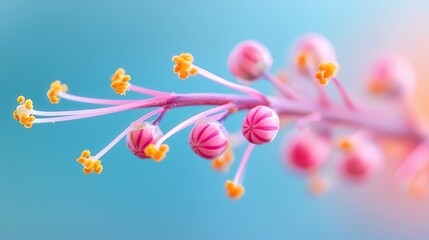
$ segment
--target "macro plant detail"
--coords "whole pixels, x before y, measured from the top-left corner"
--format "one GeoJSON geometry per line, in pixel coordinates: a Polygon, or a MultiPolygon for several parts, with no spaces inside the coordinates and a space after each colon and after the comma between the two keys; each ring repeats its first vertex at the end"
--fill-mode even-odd
{"type": "Polygon", "coordinates": [[[145,88],[131,83],[132,77],[121,67],[112,74],[110,85],[114,92],[124,96],[129,90],[149,97],[145,99],[129,100],[99,99],[70,94],[67,86],[56,79],[50,86],[47,95],[51,104],[59,104],[61,99],[105,106],[91,109],[63,111],[46,111],[36,110],[32,100],[20,95],[17,99],[18,105],[13,112],[13,118],[28,129],[39,123],[55,123],[99,116],[138,109],[156,108],[134,121],[100,151],[93,155],[84,149],[76,161],[82,165],[84,174],[100,174],[103,170],[101,158],[125,137],[128,148],[137,158],[159,162],[165,159],[170,149],[167,143],[175,134],[191,126],[188,140],[189,146],[196,155],[211,162],[213,170],[228,171],[234,162],[234,148],[238,146],[236,138],[224,125],[230,115],[240,111],[247,111],[241,125],[241,141],[248,142],[245,151],[238,165],[234,179],[226,181],[224,186],[227,196],[235,200],[244,196],[244,174],[255,146],[272,142],[276,138],[286,118],[288,124],[296,124],[296,131],[286,138],[286,144],[281,150],[281,156],[288,167],[310,178],[309,190],[316,195],[327,191],[328,185],[323,176],[322,166],[333,158],[338,159],[338,172],[345,181],[360,182],[368,180],[383,169],[383,163],[388,160],[379,144],[380,138],[398,138],[413,144],[414,148],[397,168],[396,178],[400,184],[404,184],[412,191],[416,190],[418,178],[426,168],[429,149],[429,136],[415,120],[410,100],[414,90],[415,78],[413,67],[405,58],[397,55],[389,55],[380,59],[372,68],[365,86],[369,93],[394,106],[391,116],[360,105],[347,93],[337,75],[339,69],[334,48],[326,38],[318,34],[307,34],[299,39],[292,48],[292,66],[276,75],[271,70],[273,61],[268,48],[254,40],[243,41],[234,47],[227,60],[228,69],[240,82],[229,81],[195,64],[192,54],[183,53],[172,58],[174,65],[173,70],[182,81],[199,76],[240,92],[236,94],[208,93],[173,93],[145,88]],[[212,106],[207,110],[197,113],[167,131],[161,128],[160,124],[168,115],[168,111],[174,108],[199,105],[212,106]],[[267,95],[250,86],[253,82],[263,80],[274,86],[278,93],[267,95]],[[334,87],[341,97],[341,103],[334,102],[327,92],[327,87],[334,87]],[[311,87],[316,91],[302,92],[295,90],[292,83],[311,87]],[[348,130],[346,134],[336,131],[344,128],[348,130]]]}

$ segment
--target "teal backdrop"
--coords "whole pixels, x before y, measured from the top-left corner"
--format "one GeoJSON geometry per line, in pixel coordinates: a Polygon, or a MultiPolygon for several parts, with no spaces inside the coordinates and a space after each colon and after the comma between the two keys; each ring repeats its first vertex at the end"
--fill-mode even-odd
{"type": "MultiPolygon", "coordinates": [[[[428,201],[403,201],[403,204],[414,204],[412,210],[424,216],[403,222],[400,214],[384,214],[392,211],[373,211],[390,204],[390,198],[381,196],[384,202],[361,186],[338,186],[321,198],[313,198],[306,191],[306,179],[284,167],[280,156],[284,138],[294,124],[287,126],[272,144],[257,147],[249,162],[245,182],[247,193],[239,202],[226,198],[223,186],[226,179],[233,177],[237,164],[226,175],[211,171],[210,163],[197,157],[188,147],[186,130],[170,139],[170,155],[161,163],[139,160],[127,149],[123,140],[103,158],[104,170],[101,175],[85,176],[75,160],[83,149],[98,151],[145,111],[139,110],[77,121],[37,125],[27,130],[13,120],[11,114],[16,106],[16,97],[21,94],[33,100],[38,110],[83,109],[87,105],[63,101],[58,105],[50,105],[45,95],[50,83],[58,78],[68,84],[71,93],[86,96],[118,98],[109,87],[109,78],[117,67],[123,67],[132,75],[134,84],[161,90],[179,92],[234,92],[199,77],[181,81],[173,74],[171,56],[183,52],[191,52],[199,65],[235,82],[226,67],[226,59],[231,48],[241,40],[258,39],[272,51],[275,71],[290,63],[290,47],[296,38],[307,32],[318,32],[328,37],[336,47],[341,68],[340,76],[351,91],[360,83],[371,60],[377,53],[394,50],[408,55],[416,66],[421,77],[426,70],[427,62],[417,60],[428,55],[429,2],[425,1],[243,1],[205,1],[193,0],[171,1],[116,1],[0,0],[0,153],[0,239],[427,239],[428,229],[413,223],[428,220],[428,201]]],[[[168,113],[161,125],[165,130],[203,108],[182,108],[168,113]]],[[[227,121],[227,127],[233,132],[240,128],[241,113],[227,121]]],[[[253,86],[267,93],[272,93],[272,87],[262,81],[253,86]]],[[[235,152],[238,157],[245,151],[242,146],[235,152]]],[[[128,93],[127,98],[139,98],[138,94],[128,93]]],[[[392,205],[391,210],[402,206],[392,205]]]]}

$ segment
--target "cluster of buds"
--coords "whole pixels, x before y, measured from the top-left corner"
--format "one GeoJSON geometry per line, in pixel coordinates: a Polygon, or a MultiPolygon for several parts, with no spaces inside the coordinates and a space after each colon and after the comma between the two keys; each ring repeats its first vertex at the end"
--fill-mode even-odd
{"type": "Polygon", "coordinates": [[[345,90],[337,77],[339,67],[333,46],[326,38],[318,34],[308,34],[298,40],[292,50],[293,66],[280,71],[282,77],[286,76],[296,83],[314,85],[316,96],[309,96],[298,93],[290,84],[271,72],[273,60],[269,51],[263,44],[253,40],[244,41],[234,47],[227,60],[229,70],[239,82],[229,81],[205,69],[195,65],[193,56],[186,52],[172,58],[174,64],[173,70],[181,80],[199,76],[240,92],[240,94],[202,93],[190,93],[184,94],[165,92],[137,86],[131,83],[131,76],[121,68],[115,71],[111,79],[111,86],[115,93],[124,95],[128,90],[149,96],[145,99],[127,100],[102,99],[74,95],[67,93],[68,87],[57,80],[53,82],[47,94],[50,101],[56,104],[61,99],[106,106],[91,109],[64,111],[42,111],[34,109],[32,101],[21,96],[17,98],[19,104],[13,113],[13,117],[28,129],[38,123],[54,123],[98,116],[137,109],[155,108],[132,123],[93,157],[88,150],[83,151],[77,161],[82,164],[84,173],[89,174],[93,172],[99,174],[103,169],[100,159],[119,142],[125,137],[128,149],[139,159],[151,159],[157,162],[163,161],[170,149],[166,142],[177,133],[191,126],[188,142],[190,148],[198,156],[211,162],[213,169],[224,172],[229,170],[234,162],[234,149],[239,146],[238,142],[247,142],[247,147],[238,164],[234,179],[225,181],[226,195],[234,200],[241,198],[245,192],[244,183],[244,173],[255,146],[272,142],[277,136],[281,126],[280,118],[296,119],[287,124],[296,124],[297,130],[293,135],[286,136],[285,147],[281,147],[281,157],[290,169],[308,176],[310,180],[309,190],[317,195],[327,190],[327,183],[321,175],[324,166],[331,161],[337,163],[339,174],[345,181],[362,182],[369,179],[382,169],[385,156],[377,140],[382,137],[398,137],[406,141],[417,143],[416,147],[398,168],[397,179],[409,186],[415,186],[412,181],[427,167],[423,157],[429,152],[429,137],[414,121],[408,101],[413,92],[415,77],[412,65],[402,57],[396,55],[385,57],[375,63],[367,82],[369,93],[379,96],[387,96],[384,101],[400,100],[402,114],[396,114],[394,118],[380,114],[375,110],[358,106],[345,90]],[[160,125],[170,109],[188,106],[200,106],[202,105],[211,107],[184,120],[168,131],[162,131],[160,125]],[[247,111],[241,125],[240,140],[228,131],[224,124],[228,117],[239,111],[247,111]],[[279,96],[268,96],[250,86],[256,80],[264,80],[275,87],[282,94],[279,96]],[[341,97],[342,104],[334,103],[325,90],[331,81],[341,97]],[[348,127],[349,131],[347,136],[338,136],[335,130],[340,126],[348,127]]]}

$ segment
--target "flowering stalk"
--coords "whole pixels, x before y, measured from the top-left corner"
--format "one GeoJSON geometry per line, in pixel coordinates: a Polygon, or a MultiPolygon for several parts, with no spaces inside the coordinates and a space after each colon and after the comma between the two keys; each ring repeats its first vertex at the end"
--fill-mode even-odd
{"type": "MultiPolygon", "coordinates": [[[[340,151],[341,170],[347,178],[357,180],[370,177],[378,168],[383,159],[375,137],[397,137],[417,144],[416,148],[399,168],[397,176],[401,182],[408,182],[428,165],[421,157],[426,153],[429,137],[406,116],[399,114],[394,118],[378,114],[376,110],[358,108],[337,77],[338,67],[333,49],[326,39],[318,35],[309,35],[300,40],[295,48],[295,70],[316,87],[319,96],[317,101],[312,101],[310,96],[302,96],[270,72],[272,63],[271,54],[263,45],[255,41],[246,41],[237,45],[228,57],[228,66],[233,75],[242,81],[250,83],[259,79],[265,79],[282,93],[282,96],[268,96],[249,86],[231,82],[195,64],[192,54],[184,53],[173,57],[174,67],[173,71],[183,80],[191,76],[198,75],[241,93],[239,94],[204,93],[177,94],[144,88],[130,83],[131,77],[120,67],[112,76],[110,85],[116,94],[125,95],[127,91],[133,91],[150,97],[146,99],[126,100],[103,99],[80,96],[68,93],[68,87],[57,80],[51,84],[47,94],[51,103],[58,104],[61,99],[97,105],[108,105],[97,108],[66,111],[43,111],[34,109],[33,102],[20,95],[17,100],[19,104],[13,113],[13,117],[28,129],[38,123],[52,123],[100,116],[130,110],[151,108],[155,109],[133,122],[99,152],[93,156],[87,149],[83,151],[77,161],[82,164],[84,173],[101,173],[103,169],[100,159],[126,136],[127,147],[140,159],[152,159],[157,162],[164,159],[170,148],[166,142],[177,133],[194,124],[189,137],[189,143],[193,151],[202,158],[212,161],[214,169],[224,171],[230,168],[233,161],[233,144],[224,124],[228,117],[238,111],[248,111],[242,123],[242,135],[249,143],[240,163],[233,181],[228,180],[225,185],[227,196],[233,199],[238,199],[244,195],[243,175],[252,152],[257,145],[269,143],[274,140],[280,127],[280,119],[285,117],[297,119],[297,126],[301,131],[295,136],[284,154],[288,164],[311,179],[311,189],[318,193],[325,188],[320,176],[320,168],[333,151],[340,151]],[[211,106],[208,110],[198,113],[179,123],[164,135],[159,125],[168,115],[168,110],[175,108],[200,105],[211,106]],[[366,134],[353,134],[336,147],[334,136],[325,132],[330,132],[341,125],[366,134]],[[325,89],[332,80],[342,99],[343,105],[333,104],[325,89]],[[303,130],[308,128],[312,129],[311,133],[303,130]],[[157,116],[150,122],[146,119],[157,116]]],[[[404,79],[412,80],[412,74],[399,73],[390,68],[405,68],[409,72],[409,66],[402,60],[393,60],[395,64],[388,62],[381,65],[384,69],[375,71],[369,85],[373,93],[395,96],[401,101],[407,101],[409,88],[404,87],[404,79]]]]}

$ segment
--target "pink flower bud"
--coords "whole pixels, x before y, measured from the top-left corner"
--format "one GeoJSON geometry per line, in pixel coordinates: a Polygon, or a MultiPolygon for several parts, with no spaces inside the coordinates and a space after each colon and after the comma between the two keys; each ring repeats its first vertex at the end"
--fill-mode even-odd
{"type": "Polygon", "coordinates": [[[345,179],[353,181],[358,181],[368,179],[372,175],[377,172],[383,162],[383,155],[381,150],[371,137],[366,134],[359,134],[350,139],[350,148],[347,149],[343,155],[340,164],[340,172],[345,179]]]}
{"type": "Polygon", "coordinates": [[[279,118],[276,112],[270,108],[265,106],[257,106],[250,110],[245,117],[243,121],[242,128],[242,132],[246,139],[250,142],[256,144],[264,144],[273,141],[276,136],[279,129],[279,118]]]}
{"type": "Polygon", "coordinates": [[[265,46],[260,43],[256,41],[251,40],[247,40],[236,45],[229,55],[227,64],[229,69],[234,76],[241,80],[249,81],[253,81],[261,77],[264,73],[266,71],[270,69],[272,65],[272,59],[271,55],[269,51],[265,46]]]}
{"type": "Polygon", "coordinates": [[[336,62],[336,54],[334,48],[330,42],[323,36],[316,33],[310,33],[300,38],[295,44],[293,51],[293,57],[295,62],[295,66],[300,73],[306,74],[310,74],[312,75],[316,73],[310,71],[317,71],[317,68],[321,62],[336,62]],[[308,69],[309,66],[312,69],[308,69]]]}
{"type": "Polygon", "coordinates": [[[409,61],[405,58],[399,55],[392,54],[379,58],[372,67],[370,75],[368,81],[368,88],[370,92],[387,95],[393,97],[407,97],[411,95],[414,91],[416,83],[415,74],[414,68],[409,61]]]}
{"type": "Polygon", "coordinates": [[[143,122],[138,125],[132,130],[127,134],[127,138],[126,142],[127,146],[131,151],[134,155],[142,159],[151,158],[146,155],[144,151],[149,144],[154,144],[164,135],[158,125],[154,125],[149,122],[143,122]]]}
{"type": "Polygon", "coordinates": [[[378,164],[375,163],[376,159],[362,157],[362,156],[358,154],[350,156],[347,156],[342,160],[340,172],[341,170],[342,174],[346,179],[354,181],[357,180],[362,180],[366,179],[375,172],[376,169],[378,164]]]}
{"type": "Polygon", "coordinates": [[[223,125],[219,122],[211,119],[205,118],[194,125],[194,126],[190,133],[189,138],[189,143],[193,151],[198,155],[203,158],[211,160],[218,157],[225,152],[228,146],[229,141],[227,132],[223,125]]]}
{"type": "Polygon", "coordinates": [[[302,171],[309,172],[316,169],[327,159],[330,152],[330,145],[326,140],[319,136],[309,131],[305,131],[292,137],[288,145],[285,149],[284,155],[286,158],[286,163],[295,169],[302,171]]]}

